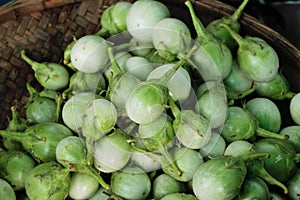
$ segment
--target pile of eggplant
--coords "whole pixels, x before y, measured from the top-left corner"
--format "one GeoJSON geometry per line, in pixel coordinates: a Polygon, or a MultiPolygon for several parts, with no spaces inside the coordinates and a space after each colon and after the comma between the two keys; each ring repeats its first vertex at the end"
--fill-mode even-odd
{"type": "Polygon", "coordinates": [[[153,0],[138,0],[134,2],[118,2],[107,7],[100,20],[101,28],[97,33],[76,38],[63,50],[63,60],[60,64],[47,61],[41,63],[31,59],[23,49],[19,55],[33,69],[34,79],[27,82],[26,87],[29,94],[26,106],[26,114],[22,116],[17,105],[12,105],[9,123],[5,130],[0,130],[3,143],[0,153],[0,199],[12,200],[16,199],[45,200],[82,199],[97,200],[101,199],[130,200],[158,199],[167,200],[241,200],[250,199],[265,200],[300,199],[300,91],[291,91],[288,79],[280,71],[279,57],[275,49],[261,37],[240,34],[239,19],[249,0],[244,0],[232,16],[214,20],[206,26],[202,23],[191,2],[187,1],[181,5],[189,11],[192,27],[174,17],[168,7],[161,2],[153,0]],[[292,117],[292,125],[285,126],[282,122],[283,111],[292,117]],[[283,101],[289,102],[289,110],[281,110],[276,103],[283,101]]]}

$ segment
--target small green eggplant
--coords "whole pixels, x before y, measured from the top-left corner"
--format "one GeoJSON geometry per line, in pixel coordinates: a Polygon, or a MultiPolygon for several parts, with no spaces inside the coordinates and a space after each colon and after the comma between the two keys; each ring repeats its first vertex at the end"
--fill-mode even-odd
{"type": "Polygon", "coordinates": [[[0,152],[0,178],[2,178],[8,181],[16,192],[24,189],[25,187],[25,181],[30,171],[35,167],[36,163],[34,159],[32,157],[25,153],[21,151],[17,150],[8,150],[10,151],[6,151],[0,152]]]}
{"type": "MultiPolygon", "coordinates": [[[[270,185],[275,185],[283,189],[284,193],[287,194],[288,190],[286,186],[282,183],[277,180],[268,173],[264,167],[264,163],[262,159],[260,158],[256,158],[258,159],[252,159],[244,161],[247,168],[247,176],[250,177],[258,177],[270,185]]],[[[242,158],[242,157],[257,153],[256,151],[255,153],[255,149],[251,143],[247,141],[242,140],[238,140],[238,141],[231,142],[227,147],[225,151],[224,155],[229,155],[242,158]]],[[[268,153],[265,157],[269,156],[268,153]]]]}
{"type": "Polygon", "coordinates": [[[219,25],[223,23],[226,24],[230,27],[236,32],[239,32],[241,26],[238,20],[239,20],[240,17],[243,11],[247,4],[248,4],[249,0],[244,0],[240,5],[236,11],[230,16],[229,17],[225,16],[221,18],[214,20],[207,25],[206,27],[207,31],[214,35],[217,38],[225,44],[231,49],[234,49],[235,45],[236,47],[236,43],[235,41],[231,36],[229,32],[224,28],[219,25]]]}
{"type": "Polygon", "coordinates": [[[221,156],[207,161],[200,165],[196,171],[193,178],[193,189],[194,193],[199,200],[230,200],[234,198],[239,192],[247,173],[247,169],[245,164],[243,160],[239,158],[230,156],[221,156]]]}
{"type": "Polygon", "coordinates": [[[165,18],[156,23],[152,34],[152,38],[153,44],[159,55],[164,58],[171,62],[176,60],[178,55],[182,55],[186,53],[191,47],[192,40],[190,31],[186,24],[182,21],[178,19],[174,18],[165,18]]]}
{"type": "MultiPolygon", "coordinates": [[[[210,123],[211,128],[216,129],[214,128],[219,128],[223,125],[225,121],[227,116],[228,104],[227,96],[223,86],[217,82],[216,81],[215,85],[210,88],[205,92],[204,91],[201,95],[198,93],[199,94],[195,107],[196,111],[206,118],[210,123]]],[[[203,88],[203,85],[198,86],[203,88]]],[[[200,91],[201,89],[198,88],[200,91]]],[[[205,84],[208,82],[204,83],[205,84]]],[[[209,84],[211,83],[210,81],[209,84]]]]}
{"type": "Polygon", "coordinates": [[[290,178],[287,182],[287,186],[289,191],[288,196],[293,200],[298,200],[300,195],[300,168],[297,168],[297,171],[294,176],[290,178]]]}
{"type": "Polygon", "coordinates": [[[295,150],[297,152],[295,153],[300,153],[300,126],[298,125],[290,125],[285,127],[280,130],[279,134],[284,135],[288,135],[289,137],[287,141],[287,143],[291,144],[295,150]]]}
{"type": "Polygon", "coordinates": [[[70,186],[70,174],[68,170],[64,168],[58,163],[54,161],[49,162],[41,163],[31,170],[25,182],[25,189],[27,194],[30,199],[37,200],[61,200],[67,198],[70,186]]]}
{"type": "Polygon", "coordinates": [[[85,110],[86,110],[88,104],[99,97],[99,96],[92,92],[85,92],[83,93],[79,93],[73,96],[66,101],[62,109],[62,119],[65,125],[73,131],[77,133],[79,133],[79,128],[81,128],[83,123],[82,119],[85,114],[85,110]]]}
{"type": "Polygon", "coordinates": [[[227,142],[232,142],[238,140],[247,140],[252,142],[255,141],[256,137],[257,136],[269,138],[277,138],[282,140],[286,140],[288,137],[285,135],[280,135],[276,133],[267,130],[259,126],[259,124],[257,118],[252,114],[248,111],[238,106],[232,106],[228,107],[228,115],[225,121],[221,134],[227,142]]]}
{"type": "Polygon", "coordinates": [[[76,72],[77,70],[73,65],[71,61],[71,51],[73,47],[76,42],[76,40],[74,37],[73,41],[70,42],[66,47],[63,53],[63,64],[67,66],[71,69],[76,72]]]}
{"type": "Polygon", "coordinates": [[[21,55],[22,59],[30,65],[34,71],[34,75],[37,81],[45,88],[51,90],[60,90],[64,88],[68,85],[69,81],[69,73],[65,67],[61,65],[56,63],[48,62],[39,63],[31,59],[25,54],[25,50],[21,50],[21,55]]]}
{"type": "Polygon", "coordinates": [[[241,190],[235,199],[238,200],[254,200],[252,199],[259,200],[265,200],[269,199],[269,189],[267,185],[261,178],[257,177],[246,177],[241,188],[241,190]]]}
{"type": "Polygon", "coordinates": [[[40,123],[27,127],[24,132],[19,132],[4,130],[0,130],[0,135],[5,138],[9,138],[21,143],[24,149],[32,155],[37,161],[46,162],[50,161],[55,160],[55,151],[56,147],[60,140],[64,138],[73,134],[67,127],[61,124],[57,123],[40,123]]]}
{"type": "Polygon", "coordinates": [[[296,93],[291,91],[290,88],[289,82],[288,81],[284,75],[280,73],[278,73],[272,80],[265,82],[255,82],[257,94],[261,96],[266,97],[277,100],[290,99],[294,96],[295,96],[296,93]]]}
{"type": "Polygon", "coordinates": [[[102,92],[106,89],[106,81],[103,75],[103,74],[97,72],[93,73],[85,73],[80,71],[76,71],[70,78],[69,87],[65,90],[63,91],[62,96],[63,99],[68,99],[75,95],[79,93],[88,92],[96,92],[94,93],[99,94],[102,92]]]}
{"type": "Polygon", "coordinates": [[[272,132],[277,133],[280,131],[282,120],[281,114],[278,106],[271,100],[267,98],[261,97],[254,97],[245,103],[244,107],[248,111],[255,116],[259,123],[260,127],[272,132]]]}
{"type": "Polygon", "coordinates": [[[202,23],[198,17],[197,17],[195,12],[190,1],[186,1],[185,3],[189,9],[191,16],[197,35],[196,41],[196,45],[199,46],[191,58],[191,63],[199,72],[203,80],[207,81],[212,80],[218,80],[226,78],[229,74],[231,70],[232,64],[232,55],[230,50],[227,46],[217,39],[212,34],[207,31],[202,23]]]}
{"type": "Polygon", "coordinates": [[[28,81],[26,84],[27,91],[30,93],[28,100],[27,98],[26,107],[26,119],[27,119],[29,123],[33,124],[49,122],[53,122],[57,121],[58,117],[56,112],[59,105],[52,99],[42,96],[35,88],[31,86],[31,81],[28,81]]]}
{"type": "Polygon", "coordinates": [[[137,167],[129,167],[129,166],[120,171],[117,171],[112,173],[111,182],[111,188],[113,193],[118,196],[125,199],[140,200],[146,200],[151,191],[151,181],[149,175],[141,169],[137,167]]]}
{"type": "Polygon", "coordinates": [[[57,144],[57,146],[55,154],[57,162],[59,163],[71,172],[84,173],[89,175],[95,179],[102,187],[108,190],[109,189],[109,185],[105,182],[99,174],[99,171],[94,168],[90,165],[89,164],[87,160],[87,154],[84,142],[81,137],[73,136],[69,136],[64,138],[57,144]]]}
{"type": "Polygon", "coordinates": [[[186,192],[185,184],[173,178],[169,175],[163,173],[156,177],[153,181],[153,188],[152,193],[154,197],[155,198],[160,199],[169,194],[175,193],[178,192],[186,192]]]}
{"type": "Polygon", "coordinates": [[[288,180],[290,178],[295,174],[297,169],[296,164],[298,158],[299,160],[299,154],[296,154],[295,150],[290,144],[283,140],[272,138],[266,138],[256,141],[254,144],[255,151],[259,153],[268,153],[270,156],[266,158],[263,158],[265,169],[267,170],[269,174],[279,181],[284,182],[288,180]]]}
{"type": "Polygon", "coordinates": [[[162,170],[163,170],[164,173],[169,175],[173,178],[179,181],[183,182],[187,182],[192,180],[195,173],[199,166],[204,163],[204,161],[198,150],[188,148],[184,147],[181,147],[177,148],[171,149],[170,154],[176,165],[181,172],[181,174],[179,175],[175,173],[174,172],[171,165],[163,166],[162,170]]]}
{"type": "Polygon", "coordinates": [[[241,70],[236,60],[234,60],[230,74],[224,79],[224,84],[228,90],[235,92],[239,94],[244,93],[251,89],[252,85],[253,85],[253,81],[247,78],[241,70]]]}
{"type": "Polygon", "coordinates": [[[140,124],[138,128],[138,134],[141,139],[141,141],[147,150],[151,151],[155,151],[159,150],[164,147],[172,145],[175,135],[172,125],[172,121],[171,117],[163,113],[160,117],[152,122],[145,124],[140,124]]]}
{"type": "Polygon", "coordinates": [[[118,2],[114,4],[113,4],[105,9],[101,17],[100,21],[102,28],[95,34],[104,37],[112,36],[125,31],[127,30],[126,17],[128,12],[132,5],[132,3],[128,2],[118,2]]]}
{"type": "Polygon", "coordinates": [[[260,82],[264,82],[272,80],[278,72],[279,66],[279,58],[277,53],[274,48],[261,38],[253,36],[245,36],[244,38],[237,33],[233,31],[230,27],[225,24],[221,24],[221,26],[226,28],[234,39],[235,39],[238,44],[237,57],[237,61],[241,69],[247,78],[253,81],[260,82]]]}
{"type": "Polygon", "coordinates": [[[10,200],[16,200],[17,198],[16,199],[16,194],[12,187],[8,182],[3,179],[0,179],[0,199],[3,200],[1,199],[10,200]]]}
{"type": "Polygon", "coordinates": [[[124,167],[126,166],[129,161],[131,152],[130,149],[130,144],[128,144],[127,140],[127,136],[121,129],[117,128],[112,132],[94,143],[94,151],[92,156],[94,163],[95,168],[99,171],[101,172],[108,173],[114,172],[120,170],[124,167]]]}
{"type": "MultiPolygon", "coordinates": [[[[23,131],[27,128],[28,124],[26,119],[22,117],[21,116],[19,112],[17,110],[17,106],[11,106],[11,114],[12,116],[8,123],[8,125],[6,128],[6,130],[13,131],[23,131]]],[[[22,149],[22,145],[20,143],[10,139],[4,138],[3,139],[3,146],[8,150],[20,150],[22,149]]]]}

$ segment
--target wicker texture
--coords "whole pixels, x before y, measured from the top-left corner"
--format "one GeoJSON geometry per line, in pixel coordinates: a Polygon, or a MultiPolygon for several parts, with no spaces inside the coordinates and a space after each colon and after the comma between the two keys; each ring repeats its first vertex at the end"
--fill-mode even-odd
{"type": "Polygon", "coordinates": [[[2,23],[0,25],[0,107],[0,117],[1,123],[0,128],[4,128],[7,123],[7,117],[10,113],[10,106],[14,105],[17,99],[22,114],[24,111],[24,105],[28,97],[28,94],[25,87],[26,82],[33,77],[33,72],[29,66],[19,56],[21,50],[25,49],[28,56],[37,61],[51,61],[61,63],[63,50],[70,41],[72,40],[73,36],[78,37],[88,34],[92,34],[100,29],[99,20],[104,7],[115,2],[109,1],[82,0],[82,2],[58,1],[26,1],[25,3],[19,2],[1,14],[2,23]],[[25,12],[29,8],[29,13],[25,12]],[[3,22],[5,18],[7,21],[3,22]]]}
{"type": "MultiPolygon", "coordinates": [[[[18,101],[20,112],[24,114],[24,106],[28,97],[28,93],[25,87],[25,83],[33,77],[33,72],[29,65],[24,62],[20,57],[20,50],[25,49],[28,56],[37,61],[50,61],[61,63],[64,49],[74,36],[78,38],[87,34],[93,34],[101,28],[99,21],[104,8],[116,2],[116,0],[18,0],[0,9],[0,121],[0,129],[5,128],[8,122],[7,117],[10,116],[10,107],[18,101]]],[[[280,63],[283,73],[288,76],[290,81],[292,90],[300,91],[300,52],[284,38],[276,32],[261,24],[255,19],[249,15],[243,14],[240,20],[242,25],[242,32],[262,37],[268,41],[277,51],[280,57],[280,63]]],[[[200,1],[192,1],[196,6],[196,11],[205,24],[214,19],[224,16],[228,16],[233,13],[234,8],[218,1],[202,0],[200,1]]],[[[184,7],[183,0],[160,0],[169,7],[172,12],[173,16],[181,19],[191,27],[191,22],[188,10],[184,7]]]]}

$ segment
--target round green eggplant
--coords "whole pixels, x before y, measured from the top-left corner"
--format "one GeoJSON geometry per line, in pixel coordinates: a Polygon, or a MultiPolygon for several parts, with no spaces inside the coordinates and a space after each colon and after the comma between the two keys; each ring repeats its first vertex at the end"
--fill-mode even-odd
{"type": "Polygon", "coordinates": [[[16,198],[16,194],[12,187],[8,182],[3,179],[0,179],[0,200],[14,200],[18,199],[16,198]]]}
{"type": "Polygon", "coordinates": [[[266,158],[263,158],[265,168],[269,173],[272,176],[279,181],[284,182],[285,182],[295,174],[297,168],[296,167],[295,157],[296,155],[295,149],[288,143],[284,140],[277,139],[273,138],[266,138],[256,141],[254,144],[255,151],[259,153],[268,153],[270,156],[266,158]]]}
{"type": "Polygon", "coordinates": [[[132,3],[128,2],[117,2],[106,8],[103,13],[100,20],[101,28],[96,34],[104,37],[111,36],[115,35],[122,32],[127,31],[126,17],[128,12],[132,5],[132,3]]]}
{"type": "Polygon", "coordinates": [[[51,90],[60,90],[66,88],[69,82],[69,73],[67,69],[63,66],[59,64],[56,63],[48,62],[39,63],[31,59],[25,55],[25,50],[21,50],[21,55],[22,59],[30,65],[34,71],[34,75],[37,81],[45,88],[51,90]]]}
{"type": "Polygon", "coordinates": [[[241,107],[237,106],[231,106],[229,107],[228,108],[228,115],[225,121],[221,134],[227,142],[232,142],[238,140],[247,140],[251,142],[255,141],[258,135],[259,136],[269,138],[276,138],[284,140],[288,139],[287,138],[287,136],[272,132],[265,129],[259,126],[259,123],[256,117],[247,110],[241,107]]]}
{"type": "Polygon", "coordinates": [[[230,49],[234,49],[236,46],[237,45],[235,41],[231,36],[230,33],[223,27],[219,25],[223,23],[226,24],[233,30],[238,33],[241,27],[241,26],[238,20],[239,20],[240,17],[243,11],[247,4],[248,4],[249,0],[243,0],[243,1],[235,12],[230,16],[229,17],[225,16],[221,18],[211,21],[206,27],[207,31],[214,35],[217,38],[229,47],[230,49]]]}
{"type": "Polygon", "coordinates": [[[69,190],[70,184],[70,176],[69,171],[62,167],[61,165],[54,161],[45,162],[38,165],[30,171],[27,178],[25,182],[25,187],[26,193],[30,199],[35,200],[61,200],[67,198],[69,190]]]}
{"type": "Polygon", "coordinates": [[[300,195],[300,168],[297,168],[297,171],[294,176],[289,179],[286,184],[288,188],[289,193],[288,194],[289,197],[293,200],[298,200],[300,195]]]}
{"type": "Polygon", "coordinates": [[[124,170],[114,172],[112,173],[111,182],[112,193],[113,193],[118,196],[125,199],[138,200],[142,200],[146,199],[149,195],[151,190],[151,182],[149,177],[148,174],[141,169],[137,167],[127,167],[123,169],[124,170]]]}
{"type": "Polygon", "coordinates": [[[25,153],[21,151],[13,150],[9,150],[11,151],[6,151],[0,152],[0,177],[8,181],[15,191],[17,191],[21,190],[25,188],[25,181],[30,171],[35,167],[36,163],[34,159],[32,157],[25,153]]]}
{"type": "Polygon", "coordinates": [[[256,93],[261,96],[277,100],[290,99],[296,94],[290,90],[290,86],[288,81],[284,75],[280,73],[277,73],[273,79],[269,81],[261,82],[254,82],[256,86],[256,93]]]}
{"type": "Polygon", "coordinates": [[[194,175],[193,180],[193,189],[194,193],[199,200],[230,200],[234,198],[238,194],[247,174],[247,169],[245,164],[243,160],[239,158],[230,156],[224,156],[212,159],[205,162],[199,166],[194,175]]]}
{"type": "Polygon", "coordinates": [[[235,199],[238,200],[251,200],[255,199],[256,200],[265,200],[269,199],[269,190],[268,186],[261,178],[257,177],[246,177],[239,193],[235,199]]]}
{"type": "Polygon", "coordinates": [[[225,79],[229,74],[231,70],[233,60],[231,52],[229,48],[212,34],[206,30],[204,26],[200,20],[197,16],[190,1],[186,1],[185,3],[188,8],[189,9],[193,24],[197,34],[196,40],[196,44],[198,47],[194,54],[191,58],[191,62],[193,66],[197,69],[200,74],[202,79],[205,81],[225,79]]]}
{"type": "Polygon", "coordinates": [[[186,192],[185,184],[173,178],[169,175],[165,174],[160,174],[160,175],[156,177],[153,181],[152,192],[154,198],[160,199],[169,194],[175,193],[179,193],[186,192]]]}
{"type": "Polygon", "coordinates": [[[21,143],[24,149],[32,155],[37,161],[46,162],[52,161],[56,159],[55,154],[56,147],[59,142],[65,137],[73,135],[72,131],[62,124],[56,123],[39,123],[41,124],[36,124],[28,127],[24,132],[17,132],[2,130],[0,131],[0,135],[6,138],[12,139],[21,143]]]}

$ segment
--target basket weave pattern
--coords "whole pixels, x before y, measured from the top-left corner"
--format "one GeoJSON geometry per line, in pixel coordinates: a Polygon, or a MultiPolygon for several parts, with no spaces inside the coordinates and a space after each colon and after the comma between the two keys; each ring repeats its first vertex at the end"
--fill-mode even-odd
{"type": "Polygon", "coordinates": [[[99,22],[101,14],[106,6],[110,5],[116,1],[98,1],[94,0],[70,1],[26,1],[26,3],[21,2],[12,9],[7,9],[0,14],[2,23],[0,21],[0,108],[0,129],[4,128],[7,124],[7,118],[10,112],[10,107],[15,104],[17,99],[21,113],[24,112],[24,108],[28,95],[25,84],[29,79],[33,78],[33,72],[29,65],[22,60],[19,55],[21,50],[25,49],[26,53],[33,59],[39,62],[50,61],[58,63],[62,62],[63,51],[66,46],[74,37],[78,38],[87,34],[93,34],[101,28],[99,22]]]}

